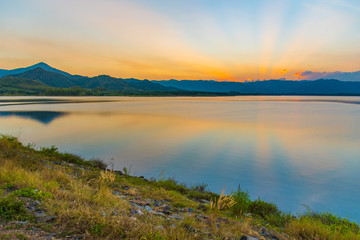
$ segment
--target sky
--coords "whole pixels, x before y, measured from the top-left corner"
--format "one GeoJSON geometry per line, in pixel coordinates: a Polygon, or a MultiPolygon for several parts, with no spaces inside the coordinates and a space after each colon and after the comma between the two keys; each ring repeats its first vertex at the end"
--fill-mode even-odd
{"type": "Polygon", "coordinates": [[[0,69],[10,69],[32,65],[41,61],[72,74],[91,76],[106,74],[116,77],[162,80],[169,79],[208,79],[224,81],[249,81],[269,79],[310,79],[313,73],[317,77],[334,72],[354,72],[360,70],[360,0],[180,0],[10,0],[0,0],[0,69]]]}

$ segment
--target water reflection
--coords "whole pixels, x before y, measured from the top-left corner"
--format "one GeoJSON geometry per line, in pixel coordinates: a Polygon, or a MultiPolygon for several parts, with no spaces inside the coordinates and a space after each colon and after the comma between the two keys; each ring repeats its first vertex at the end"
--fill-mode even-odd
{"type": "Polygon", "coordinates": [[[69,113],[64,112],[44,111],[0,111],[0,117],[9,117],[14,116],[22,118],[29,118],[44,124],[48,124],[50,123],[57,118],[59,118],[63,116],[65,116],[69,113]]]}
{"type": "Polygon", "coordinates": [[[120,169],[131,165],[136,174],[155,178],[163,169],[168,176],[191,184],[206,182],[212,190],[220,192],[225,185],[229,191],[237,188],[238,184],[249,191],[253,197],[262,196],[265,200],[276,202],[283,210],[301,211],[303,202],[315,209],[331,211],[356,221],[360,215],[360,208],[357,203],[360,198],[359,186],[360,178],[358,171],[360,167],[360,130],[357,126],[360,119],[360,106],[356,104],[343,104],[331,102],[309,102],[306,97],[299,102],[284,99],[277,101],[270,97],[259,101],[231,101],[227,98],[137,98],[133,100],[126,98],[120,98],[115,102],[102,102],[47,105],[17,106],[13,108],[26,113],[21,115],[12,111],[3,112],[7,117],[0,117],[0,127],[1,133],[17,135],[22,140],[44,146],[55,144],[64,151],[76,153],[87,158],[99,158],[114,162],[116,168],[120,169]],[[51,118],[23,117],[46,112],[56,113],[51,118]]]}

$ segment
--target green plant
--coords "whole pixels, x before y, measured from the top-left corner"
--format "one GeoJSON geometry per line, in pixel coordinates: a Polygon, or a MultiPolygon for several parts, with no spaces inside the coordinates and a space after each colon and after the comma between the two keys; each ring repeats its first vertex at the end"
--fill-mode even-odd
{"type": "Polygon", "coordinates": [[[232,213],[238,216],[248,212],[248,209],[251,202],[250,195],[248,192],[242,190],[240,186],[239,185],[237,191],[233,192],[232,193],[233,198],[236,203],[231,209],[232,213]]]}
{"type": "Polygon", "coordinates": [[[269,215],[276,214],[280,214],[280,213],[276,205],[272,203],[268,203],[264,201],[260,200],[260,198],[256,200],[251,202],[248,206],[248,211],[253,214],[258,216],[264,218],[269,215]]]}
{"type": "Polygon", "coordinates": [[[16,238],[20,240],[29,240],[31,239],[27,236],[23,234],[19,233],[16,233],[18,234],[15,234],[16,238]]]}
{"type": "Polygon", "coordinates": [[[97,159],[92,159],[88,161],[88,163],[90,166],[104,170],[107,168],[107,164],[102,161],[103,160],[97,159]]]}
{"type": "Polygon", "coordinates": [[[131,170],[132,166],[131,164],[129,168],[123,167],[122,169],[125,175],[130,175],[131,174],[131,170]]]}
{"type": "Polygon", "coordinates": [[[48,156],[54,156],[57,152],[58,154],[58,148],[54,145],[49,146],[51,147],[41,147],[40,150],[42,153],[48,156]]]}
{"type": "Polygon", "coordinates": [[[200,183],[202,184],[198,184],[190,187],[190,190],[195,191],[202,193],[206,192],[205,191],[208,186],[208,184],[204,183],[200,183]]]}
{"type": "Polygon", "coordinates": [[[172,204],[174,206],[172,207],[178,208],[182,208],[186,207],[183,203],[177,202],[176,202],[172,204]]]}
{"type": "Polygon", "coordinates": [[[17,200],[13,197],[2,197],[4,198],[0,198],[0,219],[7,220],[23,220],[27,218],[27,213],[26,211],[23,203],[17,200]]]}
{"type": "Polygon", "coordinates": [[[89,232],[92,234],[97,235],[101,235],[99,236],[103,235],[104,231],[106,225],[104,224],[95,224],[89,227],[89,232]]]}
{"type": "Polygon", "coordinates": [[[176,180],[172,178],[169,178],[165,180],[158,180],[156,183],[157,186],[162,187],[167,190],[174,190],[180,192],[180,193],[185,194],[189,191],[187,187],[183,184],[179,184],[176,180]]]}
{"type": "Polygon", "coordinates": [[[50,193],[40,191],[40,190],[29,187],[28,187],[21,189],[17,190],[12,193],[14,196],[25,197],[31,198],[37,200],[44,200],[44,199],[52,197],[52,194],[50,193]]]}

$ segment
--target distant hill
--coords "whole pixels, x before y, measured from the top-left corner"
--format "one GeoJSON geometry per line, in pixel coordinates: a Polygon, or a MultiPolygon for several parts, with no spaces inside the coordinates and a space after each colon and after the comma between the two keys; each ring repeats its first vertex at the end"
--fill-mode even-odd
{"type": "Polygon", "coordinates": [[[192,80],[183,80],[153,81],[167,87],[174,87],[190,91],[224,92],[222,93],[231,92],[236,92],[242,94],[284,95],[360,95],[360,82],[352,82],[348,81],[346,82],[333,79],[318,79],[320,80],[308,81],[297,81],[277,80],[273,80],[250,82],[222,82],[214,81],[192,80]]]}
{"type": "Polygon", "coordinates": [[[0,79],[0,94],[14,94],[33,95],[37,95],[43,93],[47,90],[48,86],[45,84],[37,80],[33,80],[14,77],[6,76],[1,78],[0,79]]]}
{"type": "Polygon", "coordinates": [[[10,76],[20,78],[35,80],[37,80],[49,86],[54,87],[60,87],[67,88],[73,86],[74,86],[74,84],[70,77],[66,77],[65,75],[54,72],[47,71],[40,67],[37,67],[37,68],[29,70],[25,72],[17,74],[9,75],[10,76]]]}
{"type": "Polygon", "coordinates": [[[0,77],[8,75],[18,74],[26,72],[33,69],[40,68],[41,68],[49,72],[52,72],[64,75],[64,76],[71,77],[72,75],[68,73],[57,69],[52,67],[47,64],[43,62],[40,62],[38,63],[28,67],[13,69],[12,70],[0,69],[0,77]]]}
{"type": "Polygon", "coordinates": [[[232,95],[360,95],[360,82],[345,81],[341,81],[334,79],[326,79],[295,81],[277,80],[273,80],[250,82],[222,82],[210,80],[170,80],[158,81],[140,80],[132,78],[128,79],[116,78],[106,75],[101,75],[94,77],[89,77],[70,74],[52,67],[42,62],[31,66],[10,70],[0,70],[0,94],[51,95],[144,95],[188,96],[201,96],[232,95]]]}
{"type": "Polygon", "coordinates": [[[39,67],[20,73],[7,76],[24,79],[37,80],[51,87],[62,88],[79,87],[87,89],[92,89],[101,88],[109,90],[118,90],[127,92],[150,91],[175,91],[180,90],[173,87],[168,87],[146,80],[126,79],[114,78],[110,76],[106,75],[101,75],[94,77],[89,77],[77,76],[73,77],[70,74],[66,75],[62,74],[60,70],[58,72],[52,71],[48,71],[40,67],[39,67]]]}

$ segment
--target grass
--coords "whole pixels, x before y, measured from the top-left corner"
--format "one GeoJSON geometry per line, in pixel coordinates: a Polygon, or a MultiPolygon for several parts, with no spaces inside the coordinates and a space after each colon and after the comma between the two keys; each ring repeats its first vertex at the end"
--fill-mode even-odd
{"type": "Polygon", "coordinates": [[[179,183],[174,179],[162,177],[150,181],[125,174],[119,175],[110,170],[106,170],[106,165],[99,160],[87,161],[80,157],[67,153],[60,153],[55,146],[39,149],[32,145],[23,146],[16,138],[3,135],[0,139],[0,222],[26,220],[36,224],[24,207],[24,199],[29,199],[41,201],[41,206],[48,215],[56,217],[53,224],[35,225],[49,232],[57,232],[60,237],[70,235],[83,234],[91,239],[202,239],[206,237],[215,239],[232,238],[238,238],[243,235],[259,236],[257,229],[265,226],[278,232],[279,239],[288,239],[281,234],[287,234],[290,239],[360,239],[359,225],[329,213],[314,213],[310,211],[300,216],[281,212],[275,204],[268,203],[260,199],[251,200],[250,195],[240,188],[228,195],[212,193],[206,189],[206,184],[188,186],[179,183]],[[173,209],[194,209],[197,213],[184,216],[182,220],[170,220],[147,213],[136,217],[129,215],[131,206],[128,201],[114,194],[114,190],[128,195],[130,199],[141,198],[161,201],[165,199],[173,209]],[[199,206],[199,198],[211,201],[211,205],[205,204],[201,210],[197,210],[199,206]],[[199,221],[195,216],[199,213],[207,216],[206,220],[199,221]],[[219,219],[227,218],[231,224],[222,223],[219,219]]]}
{"type": "Polygon", "coordinates": [[[6,197],[2,196],[4,197],[0,197],[0,219],[7,220],[25,220],[29,218],[29,217],[24,207],[24,204],[13,197],[6,197]]]}

